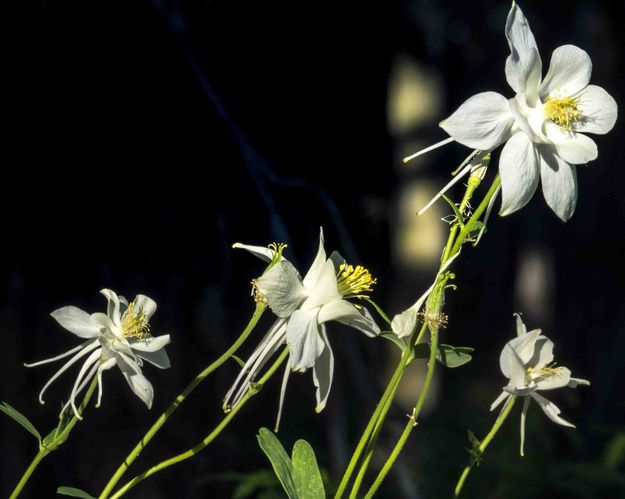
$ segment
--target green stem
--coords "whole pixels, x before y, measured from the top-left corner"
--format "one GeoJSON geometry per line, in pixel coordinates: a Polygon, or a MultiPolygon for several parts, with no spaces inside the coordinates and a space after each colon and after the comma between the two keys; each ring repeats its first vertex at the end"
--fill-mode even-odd
{"type": "Polygon", "coordinates": [[[18,497],[23,488],[37,467],[40,462],[47,456],[50,451],[44,447],[40,446],[39,451],[30,464],[24,473],[19,482],[15,488],[10,496],[10,499],[14,499],[18,497]]]}
{"type": "Polygon", "coordinates": [[[253,330],[266,308],[266,305],[258,301],[253,315],[243,332],[231,346],[228,350],[196,376],[192,381],[175,399],[171,404],[158,418],[149,430],[127,456],[106,485],[99,497],[101,499],[107,498],[129,467],[140,454],[168,419],[190,394],[205,378],[229,359],[245,341],[253,330]]]}
{"type": "Polygon", "coordinates": [[[454,497],[458,497],[469,474],[473,466],[479,459],[496,434],[503,424],[510,413],[514,405],[517,398],[516,396],[512,395],[508,400],[487,436],[486,436],[477,449],[471,459],[470,463],[465,467],[457,483],[454,494],[454,497]]]}
{"type": "Polygon", "coordinates": [[[280,356],[268,370],[260,379],[232,409],[223,419],[220,424],[197,445],[190,449],[169,459],[165,460],[139,475],[135,477],[118,490],[110,499],[117,499],[122,496],[140,482],[149,477],[168,467],[193,457],[204,449],[226,428],[231,421],[250,399],[255,396],[288,356],[288,347],[285,347],[280,356]]]}
{"type": "Polygon", "coordinates": [[[454,244],[450,253],[450,257],[455,255],[460,249],[460,248],[465,241],[474,224],[481,216],[486,209],[491,199],[496,194],[501,182],[500,174],[497,174],[488,191],[473,214],[464,226],[454,244]]]}
{"type": "Polygon", "coordinates": [[[417,420],[425,401],[433,376],[436,363],[436,354],[438,347],[438,327],[431,327],[430,354],[428,361],[428,367],[424,384],[412,414],[392,452],[367,493],[365,499],[371,499],[392,467],[397,457],[401,451],[414,427],[417,425],[417,420]]]}
{"type": "MultiPolygon", "coordinates": [[[[41,461],[50,453],[54,451],[67,440],[69,434],[78,420],[78,418],[75,413],[70,420],[54,438],[50,443],[46,444],[42,441],[39,442],[39,450],[38,452],[26,470],[10,496],[10,499],[17,498],[41,461]]],[[[82,402],[78,408],[79,415],[81,416],[92,395],[97,385],[97,377],[94,377],[88,389],[82,402]]],[[[71,406],[65,410],[72,411],[71,406]]]]}
{"type": "Polygon", "coordinates": [[[363,451],[376,427],[376,424],[381,414],[384,410],[388,400],[392,400],[404,370],[410,359],[411,355],[410,349],[406,349],[403,353],[399,362],[378,404],[365,429],[351,458],[347,468],[335,495],[335,499],[340,499],[344,493],[351,477],[363,451]]]}
{"type": "MultiPolygon", "coordinates": [[[[335,496],[335,499],[340,499],[344,493],[356,466],[363,452],[365,453],[349,498],[356,496],[372,457],[373,452],[377,437],[389,410],[400,380],[410,360],[410,356],[402,355],[397,367],[355,449],[335,496]]],[[[452,226],[443,254],[440,265],[441,269],[459,250],[466,240],[474,222],[478,220],[487,207],[490,200],[495,194],[500,183],[499,175],[497,175],[487,193],[474,213],[464,226],[460,220],[452,226]],[[456,239],[459,227],[463,228],[456,239]]],[[[435,311],[434,315],[438,315],[442,306],[443,283],[450,277],[443,273],[438,275],[435,285],[438,303],[431,302],[430,310],[435,311]]],[[[466,190],[460,205],[459,212],[464,213],[473,194],[482,180],[470,178],[466,190]]],[[[413,418],[417,416],[424,402],[434,368],[434,362],[429,362],[426,383],[417,403],[416,413],[413,418]]],[[[420,342],[426,329],[425,322],[416,339],[411,339],[407,352],[411,352],[412,348],[420,342]]],[[[436,353],[437,346],[431,345],[430,357],[436,353]]],[[[406,436],[410,435],[411,427],[406,436]]]]}

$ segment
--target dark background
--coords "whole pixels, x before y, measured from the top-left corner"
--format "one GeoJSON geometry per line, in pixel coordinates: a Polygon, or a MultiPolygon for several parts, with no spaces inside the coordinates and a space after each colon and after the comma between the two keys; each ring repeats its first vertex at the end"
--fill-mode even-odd
{"type": "MultiPolygon", "coordinates": [[[[410,268],[397,256],[398,200],[406,185],[442,184],[468,151],[455,144],[439,150],[410,170],[400,166],[401,155],[446,137],[436,125],[470,95],[491,89],[512,97],[502,69],[508,50],[503,31],[509,4],[492,0],[462,1],[400,0],[369,5],[355,2],[255,2],[238,0],[101,2],[47,0],[13,6],[4,22],[9,41],[4,66],[4,164],[0,195],[4,256],[0,264],[0,398],[22,410],[43,433],[55,424],[60,402],[68,394],[75,372],[64,375],[47,393],[48,404],[39,406],[36,395],[56,367],[22,368],[22,363],[50,357],[73,347],[77,340],[54,323],[48,312],[70,303],[93,313],[105,307],[98,290],[107,286],[125,295],[149,294],[160,306],[152,321],[153,333],[172,333],[170,371],[144,368],[157,393],[150,413],[131,393],[116,368],[106,374],[103,404],[76,427],[68,443],[43,462],[22,496],[53,497],[57,485],[72,485],[98,494],[123,457],[178,392],[237,337],[253,310],[248,283],[264,268],[254,257],[230,250],[231,243],[289,242],[288,257],[304,272],[315,254],[319,225],[325,227],[327,248],[337,248],[355,263],[365,263],[380,281],[374,298],[392,315],[409,305],[429,285],[435,261],[410,268]],[[437,112],[426,122],[397,131],[388,125],[389,84],[400,55],[434,78],[436,93],[414,96],[424,102],[437,99],[437,112]]],[[[432,403],[380,493],[381,497],[448,497],[467,458],[467,427],[484,436],[496,416],[487,411],[504,382],[498,367],[499,350],[513,334],[512,312],[523,311],[529,328],[539,327],[556,342],[556,361],[592,382],[592,387],[549,394],[578,430],[557,427],[533,405],[529,415],[525,459],[518,457],[518,411],[513,415],[468,481],[466,497],[513,498],[625,497],[625,425],[622,384],[625,343],[625,207],[622,127],[619,121],[609,136],[597,137],[599,160],[579,169],[580,196],[575,216],[565,225],[547,208],[539,191],[523,211],[504,219],[494,216],[479,248],[466,250],[455,269],[460,290],[448,295],[446,342],[476,347],[473,363],[454,371],[439,370],[432,403]],[[542,290],[539,309],[521,308],[533,298],[522,293],[524,279],[542,290]],[[523,266],[527,254],[538,255],[537,266],[523,266]]],[[[311,441],[334,487],[387,379],[395,358],[383,340],[371,340],[333,323],[329,330],[338,365],[328,409],[316,416],[311,373],[291,377],[280,437],[288,449],[298,437],[311,441]]],[[[132,497],[231,497],[240,476],[269,466],[253,437],[261,426],[272,427],[277,410],[277,378],[236,417],[230,429],[201,455],[140,485],[132,497]]],[[[622,103],[625,20],[623,2],[568,1],[547,3],[527,0],[521,4],[538,41],[545,73],[552,49],[567,42],[583,47],[594,60],[593,79],[622,103]]],[[[233,361],[216,372],[177,413],[127,476],[195,444],[219,422],[221,400],[238,371],[233,361]]],[[[0,421],[0,496],[7,496],[37,449],[33,439],[4,416],[0,421]]],[[[418,392],[407,379],[407,402],[393,407],[374,468],[378,468],[393,443],[418,392]]],[[[241,355],[247,354],[272,319],[266,316],[241,355]]]]}

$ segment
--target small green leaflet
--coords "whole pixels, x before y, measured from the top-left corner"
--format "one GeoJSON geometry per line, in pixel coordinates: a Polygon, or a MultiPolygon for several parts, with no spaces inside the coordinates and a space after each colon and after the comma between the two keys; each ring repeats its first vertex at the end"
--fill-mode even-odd
{"type": "MultiPolygon", "coordinates": [[[[470,347],[455,347],[450,345],[440,344],[436,356],[436,360],[447,367],[452,368],[459,367],[469,362],[472,358],[471,353],[475,350],[470,347]]],[[[425,343],[420,343],[413,348],[414,358],[429,358],[430,350],[430,345],[425,343]]]]}
{"type": "Polygon", "coordinates": [[[257,437],[260,447],[269,459],[278,478],[286,493],[290,499],[325,499],[325,493],[321,476],[313,449],[305,440],[298,440],[293,447],[292,460],[274,433],[265,428],[261,428],[257,437]]]}
{"type": "Polygon", "coordinates": [[[293,477],[294,473],[292,462],[279,440],[271,431],[266,428],[261,428],[257,437],[259,445],[270,461],[275,473],[287,494],[290,499],[298,499],[297,491],[293,477]]]}
{"type": "Polygon", "coordinates": [[[304,440],[298,440],[294,445],[292,453],[292,459],[294,471],[295,485],[300,498],[305,499],[325,499],[325,493],[322,478],[318,466],[314,451],[310,445],[304,440]]]}
{"type": "Polygon", "coordinates": [[[39,442],[43,441],[40,433],[30,421],[24,415],[4,401],[0,406],[0,410],[10,417],[24,428],[36,438],[39,442]]]}
{"type": "Polygon", "coordinates": [[[57,488],[57,494],[80,498],[85,499],[96,499],[95,497],[80,489],[72,487],[62,486],[57,488]]]}

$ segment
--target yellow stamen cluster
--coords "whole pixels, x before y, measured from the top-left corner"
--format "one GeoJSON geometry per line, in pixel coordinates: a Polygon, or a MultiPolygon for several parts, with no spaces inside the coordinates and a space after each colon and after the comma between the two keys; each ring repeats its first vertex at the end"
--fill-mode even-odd
{"type": "Polygon", "coordinates": [[[569,131],[573,131],[574,125],[582,119],[582,113],[578,108],[579,98],[567,97],[548,97],[544,103],[544,111],[546,116],[559,126],[569,131]]]}
{"type": "Polygon", "coordinates": [[[368,293],[373,290],[373,286],[377,283],[377,279],[373,278],[369,271],[362,266],[355,266],[344,264],[340,264],[337,276],[337,285],[339,293],[345,298],[369,298],[368,293]]]}
{"type": "Polygon", "coordinates": [[[555,367],[557,363],[553,363],[536,370],[531,367],[527,367],[526,377],[529,382],[544,379],[546,379],[552,376],[560,376],[559,368],[555,367]]]}
{"type": "Polygon", "coordinates": [[[128,309],[123,314],[121,322],[121,329],[125,338],[137,338],[142,339],[150,336],[150,328],[147,322],[146,315],[141,306],[135,311],[135,302],[133,301],[128,305],[128,309]]]}

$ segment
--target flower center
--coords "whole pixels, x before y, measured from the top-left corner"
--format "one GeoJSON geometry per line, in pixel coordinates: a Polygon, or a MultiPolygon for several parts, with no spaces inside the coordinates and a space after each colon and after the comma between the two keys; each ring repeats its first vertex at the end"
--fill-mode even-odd
{"type": "Polygon", "coordinates": [[[372,291],[373,287],[377,282],[377,279],[373,278],[369,271],[362,266],[356,266],[341,264],[337,273],[337,285],[339,293],[345,298],[369,298],[368,293],[372,291]]]}
{"type": "Polygon", "coordinates": [[[150,328],[147,322],[146,315],[141,306],[135,312],[135,302],[133,301],[128,305],[128,309],[123,314],[121,322],[121,329],[122,333],[125,338],[145,338],[150,336],[150,328]]]}
{"type": "Polygon", "coordinates": [[[529,383],[538,381],[544,379],[546,379],[558,373],[558,369],[555,367],[556,363],[553,363],[536,370],[535,371],[532,367],[528,367],[526,373],[526,378],[529,383]]]}
{"type": "Polygon", "coordinates": [[[569,131],[572,131],[575,124],[580,121],[582,114],[578,108],[579,98],[567,97],[557,97],[548,97],[544,103],[544,108],[545,116],[561,127],[569,131]]]}
{"type": "Polygon", "coordinates": [[[285,243],[272,243],[268,245],[268,249],[273,250],[273,255],[271,263],[269,268],[277,263],[281,260],[283,251],[289,246],[285,243]]]}

